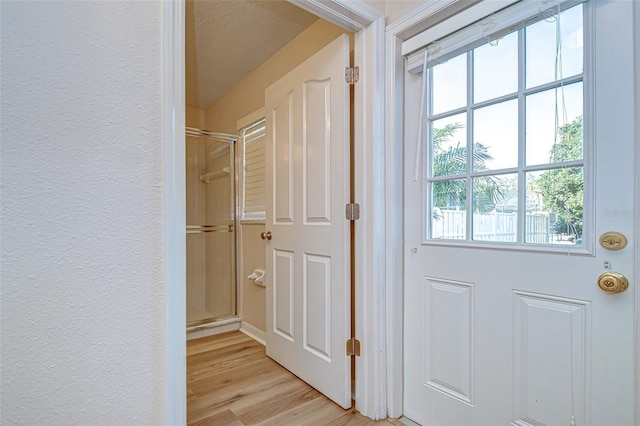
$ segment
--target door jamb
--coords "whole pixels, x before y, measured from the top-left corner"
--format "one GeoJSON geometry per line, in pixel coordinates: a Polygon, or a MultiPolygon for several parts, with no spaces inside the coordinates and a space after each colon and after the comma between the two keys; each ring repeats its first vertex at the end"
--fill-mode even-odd
{"type": "Polygon", "coordinates": [[[640,42],[638,42],[640,35],[640,4],[636,1],[633,6],[634,12],[634,35],[633,39],[636,40],[633,53],[634,57],[634,79],[636,83],[634,88],[635,130],[635,190],[636,195],[635,200],[635,248],[635,256],[634,275],[636,283],[634,287],[635,295],[635,364],[635,399],[636,403],[635,410],[635,424],[640,424],[640,390],[640,288],[639,284],[640,276],[640,196],[637,194],[640,189],[640,147],[637,145],[640,140],[640,83],[637,81],[640,76],[640,42]]]}
{"type": "Polygon", "coordinates": [[[163,231],[164,297],[164,415],[166,425],[180,425],[186,423],[186,249],[185,131],[185,89],[184,0],[162,1],[161,33],[162,41],[162,92],[163,204],[164,227],[163,231]]]}
{"type": "MultiPolygon", "coordinates": [[[[289,0],[294,4],[326,20],[355,33],[356,60],[361,68],[360,81],[356,87],[355,106],[355,201],[361,204],[362,218],[356,222],[356,262],[354,266],[356,279],[356,335],[363,341],[361,356],[356,359],[356,408],[364,415],[374,419],[387,418],[385,314],[385,222],[384,95],[384,16],[377,10],[361,0],[289,0]]],[[[163,127],[164,259],[165,329],[164,385],[165,424],[177,425],[186,423],[186,304],[185,179],[185,139],[184,0],[169,0],[162,3],[162,109],[163,127]]]]}
{"type": "Polygon", "coordinates": [[[390,243],[386,249],[386,279],[387,285],[385,298],[387,315],[386,332],[388,338],[386,342],[386,354],[388,360],[386,373],[388,390],[387,395],[387,402],[389,417],[399,418],[403,413],[404,335],[404,312],[403,308],[404,282],[403,207],[404,203],[403,190],[403,178],[404,162],[403,158],[404,132],[404,76],[405,62],[401,52],[402,42],[424,30],[432,20],[442,20],[454,14],[461,6],[460,0],[440,0],[423,4],[386,28],[386,104],[387,112],[385,157],[387,164],[385,179],[387,183],[385,208],[387,220],[386,239],[390,243]]]}
{"type": "Polygon", "coordinates": [[[360,204],[361,218],[355,222],[355,262],[353,266],[355,274],[355,311],[354,315],[356,336],[362,343],[360,357],[356,357],[356,378],[355,406],[360,413],[375,420],[387,417],[386,395],[385,316],[384,296],[385,286],[385,232],[384,129],[384,16],[376,9],[360,0],[289,0],[289,2],[355,34],[355,66],[360,66],[360,81],[355,85],[354,125],[354,201],[360,204]]]}

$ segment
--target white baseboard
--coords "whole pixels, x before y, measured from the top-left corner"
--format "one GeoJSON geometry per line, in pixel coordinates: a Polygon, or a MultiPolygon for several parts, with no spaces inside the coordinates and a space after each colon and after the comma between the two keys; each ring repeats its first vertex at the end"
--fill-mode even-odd
{"type": "Polygon", "coordinates": [[[222,325],[220,322],[215,323],[205,324],[187,329],[187,340],[197,339],[198,338],[210,336],[240,329],[240,319],[234,319],[222,321],[222,325]]]}
{"type": "Polygon", "coordinates": [[[258,342],[265,346],[266,346],[266,334],[262,331],[246,322],[242,321],[240,327],[240,331],[258,342]]]}

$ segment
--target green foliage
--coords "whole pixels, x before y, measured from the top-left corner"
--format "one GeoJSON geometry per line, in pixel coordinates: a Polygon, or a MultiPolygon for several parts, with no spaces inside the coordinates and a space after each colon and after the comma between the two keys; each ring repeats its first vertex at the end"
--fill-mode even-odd
{"type": "MultiPolygon", "coordinates": [[[[443,149],[442,145],[453,137],[456,131],[464,127],[459,123],[449,124],[441,129],[433,128],[433,177],[463,175],[467,170],[467,147],[459,142],[454,146],[443,149]]],[[[433,198],[434,206],[442,207],[465,206],[467,196],[465,179],[453,179],[433,183],[433,198]]],[[[495,177],[490,176],[474,179],[474,194],[473,207],[474,211],[484,211],[491,210],[497,201],[503,194],[503,189],[499,180],[495,177]]],[[[472,163],[475,171],[486,170],[486,162],[492,160],[487,147],[476,141],[473,145],[472,163]]]]}
{"type": "MultiPolygon", "coordinates": [[[[556,231],[560,233],[573,234],[579,240],[582,234],[583,222],[584,176],[582,167],[575,167],[571,168],[563,168],[545,171],[534,185],[534,189],[541,194],[543,207],[546,211],[555,212],[557,216],[556,231]]],[[[570,123],[563,126],[559,129],[560,140],[553,147],[550,153],[550,159],[552,163],[576,160],[582,158],[583,141],[582,130],[582,115],[570,123]]]]}

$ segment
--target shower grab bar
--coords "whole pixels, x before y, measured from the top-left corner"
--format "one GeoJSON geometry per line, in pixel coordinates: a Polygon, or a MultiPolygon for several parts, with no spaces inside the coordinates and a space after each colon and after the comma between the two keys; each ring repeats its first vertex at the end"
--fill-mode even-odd
{"type": "Polygon", "coordinates": [[[227,225],[186,225],[186,233],[198,233],[219,232],[234,232],[234,224],[229,224],[227,225]]]}

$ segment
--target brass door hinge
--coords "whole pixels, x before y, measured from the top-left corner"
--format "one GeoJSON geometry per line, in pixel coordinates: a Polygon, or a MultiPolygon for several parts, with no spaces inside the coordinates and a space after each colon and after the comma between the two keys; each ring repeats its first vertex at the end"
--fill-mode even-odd
{"type": "Polygon", "coordinates": [[[347,356],[360,356],[360,341],[352,337],[346,342],[346,350],[347,356]]]}

